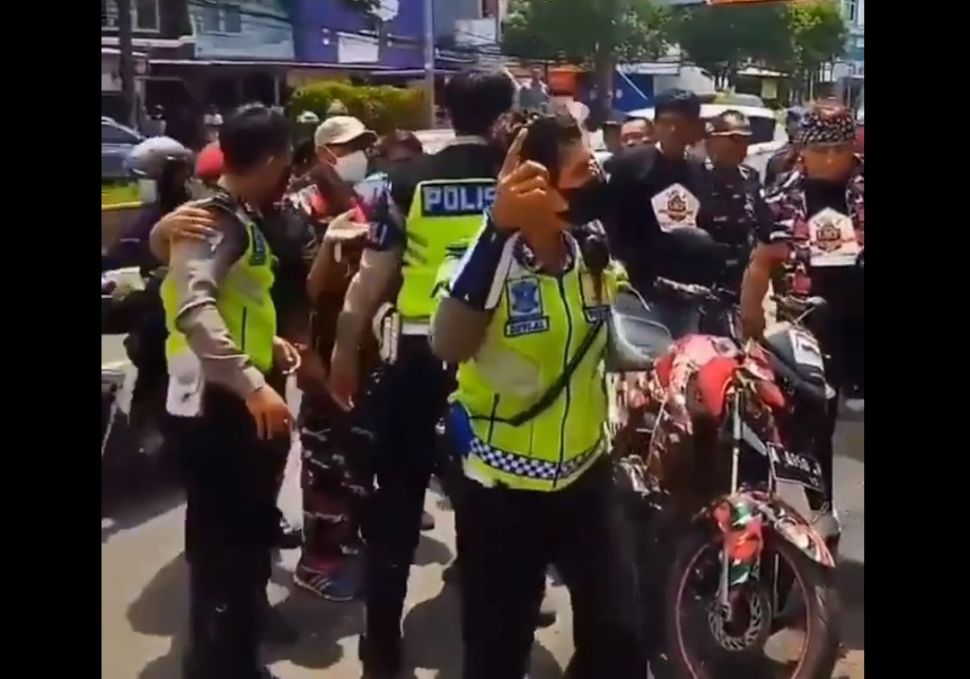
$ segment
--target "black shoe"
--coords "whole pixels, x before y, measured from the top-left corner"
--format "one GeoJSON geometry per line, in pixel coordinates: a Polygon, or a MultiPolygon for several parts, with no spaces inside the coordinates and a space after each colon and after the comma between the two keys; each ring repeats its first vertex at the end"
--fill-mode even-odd
{"type": "Polygon", "coordinates": [[[281,612],[274,607],[268,606],[264,610],[262,622],[262,638],[264,642],[282,646],[290,646],[294,644],[298,641],[300,635],[296,627],[285,618],[281,612]]]}
{"type": "Polygon", "coordinates": [[[434,516],[428,511],[424,510],[422,515],[421,524],[421,531],[430,531],[435,529],[436,523],[434,516]]]}
{"type": "Polygon", "coordinates": [[[386,640],[381,643],[376,643],[362,634],[358,643],[358,656],[361,661],[363,670],[362,679],[394,679],[403,669],[401,639],[386,640]]]}
{"type": "Polygon", "coordinates": [[[280,523],[280,527],[275,546],[279,549],[297,549],[301,547],[303,542],[302,530],[291,525],[285,518],[281,518],[280,523]]]}

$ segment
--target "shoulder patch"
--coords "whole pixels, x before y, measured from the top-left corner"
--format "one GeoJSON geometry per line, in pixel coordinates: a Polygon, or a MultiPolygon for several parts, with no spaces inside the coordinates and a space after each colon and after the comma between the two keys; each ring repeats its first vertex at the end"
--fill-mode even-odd
{"type": "Polygon", "coordinates": [[[250,233],[251,247],[251,255],[248,263],[253,266],[261,266],[267,264],[268,254],[268,247],[265,238],[255,222],[249,222],[248,227],[250,233]]]}

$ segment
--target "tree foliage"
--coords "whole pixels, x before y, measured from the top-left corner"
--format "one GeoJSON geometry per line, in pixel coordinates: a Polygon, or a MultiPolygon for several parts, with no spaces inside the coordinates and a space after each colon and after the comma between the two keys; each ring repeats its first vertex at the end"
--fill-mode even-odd
{"type": "Polygon", "coordinates": [[[799,2],[702,6],[684,11],[670,23],[670,39],[679,44],[692,61],[714,73],[729,77],[746,64],[754,63],[798,74],[807,74],[817,69],[820,64],[835,59],[843,53],[846,37],[846,31],[837,4],[831,0],[816,0],[809,2],[799,2]]]}
{"type": "Polygon", "coordinates": [[[668,13],[655,7],[647,0],[512,0],[509,15],[503,27],[503,53],[530,59],[565,60],[577,65],[592,66],[595,73],[596,91],[606,93],[606,97],[596,97],[594,116],[598,119],[610,110],[613,89],[612,74],[616,62],[633,62],[656,58],[666,46],[664,27],[668,13]]]}
{"type": "Polygon", "coordinates": [[[847,37],[847,31],[837,4],[832,0],[817,0],[813,2],[792,3],[788,8],[789,23],[794,51],[793,65],[799,72],[806,73],[816,70],[820,64],[833,61],[844,54],[847,37]]]}
{"type": "Polygon", "coordinates": [[[703,6],[680,13],[670,24],[670,38],[679,44],[690,60],[714,74],[730,76],[743,64],[755,62],[780,68],[790,63],[793,53],[787,7],[780,4],[728,5],[703,6]]]}
{"type": "Polygon", "coordinates": [[[637,61],[656,57],[663,50],[665,43],[662,30],[666,13],[655,7],[647,0],[512,0],[503,30],[503,53],[526,58],[556,60],[562,59],[579,64],[592,64],[607,51],[611,51],[618,61],[637,61]]]}

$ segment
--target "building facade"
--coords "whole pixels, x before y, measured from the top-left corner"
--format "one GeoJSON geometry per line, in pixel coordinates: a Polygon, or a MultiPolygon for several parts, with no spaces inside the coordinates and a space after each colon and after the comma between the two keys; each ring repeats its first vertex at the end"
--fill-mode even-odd
{"type": "Polygon", "coordinates": [[[293,0],[293,30],[296,60],[300,62],[337,65],[370,65],[378,68],[419,70],[423,68],[424,20],[424,0],[381,0],[379,8],[372,12],[361,12],[348,8],[337,0],[293,0]]]}
{"type": "Polygon", "coordinates": [[[265,60],[290,61],[294,59],[294,46],[292,24],[281,0],[189,0],[188,9],[195,37],[195,58],[202,60],[243,59],[251,61],[265,60]]]}
{"type": "MultiPolygon", "coordinates": [[[[139,115],[143,115],[146,107],[156,103],[163,103],[166,85],[151,74],[151,60],[156,59],[191,59],[194,53],[194,42],[184,0],[127,0],[131,7],[132,41],[135,76],[135,91],[139,115]]],[[[117,119],[126,118],[121,97],[120,57],[118,17],[118,0],[101,0],[102,19],[101,24],[101,76],[102,114],[117,119]]]]}
{"type": "Polygon", "coordinates": [[[850,75],[864,77],[864,34],[865,0],[842,0],[842,12],[848,32],[845,60],[850,66],[851,70],[850,75]]]}

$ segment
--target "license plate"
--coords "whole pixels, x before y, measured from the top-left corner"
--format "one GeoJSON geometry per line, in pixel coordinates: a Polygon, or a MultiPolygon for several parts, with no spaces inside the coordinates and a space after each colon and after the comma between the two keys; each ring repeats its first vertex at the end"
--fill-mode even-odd
{"type": "Polygon", "coordinates": [[[768,448],[775,477],[781,481],[796,483],[810,489],[823,492],[823,483],[821,466],[815,458],[809,455],[789,451],[780,446],[769,444],[768,448]]]}

